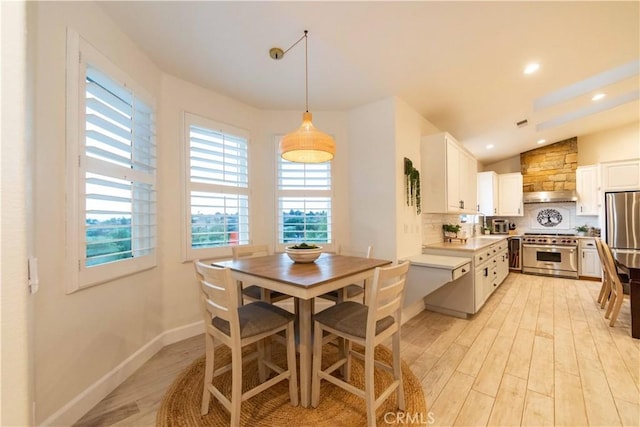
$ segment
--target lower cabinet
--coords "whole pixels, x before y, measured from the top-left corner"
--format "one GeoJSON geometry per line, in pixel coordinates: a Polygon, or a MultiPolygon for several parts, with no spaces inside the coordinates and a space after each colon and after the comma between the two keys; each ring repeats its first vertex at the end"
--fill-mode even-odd
{"type": "Polygon", "coordinates": [[[583,277],[600,278],[602,273],[601,268],[601,263],[595,245],[594,239],[590,239],[580,239],[579,258],[578,265],[579,263],[579,276],[583,277]]]}
{"type": "Polygon", "coordinates": [[[427,254],[466,257],[472,256],[471,269],[470,273],[448,283],[424,297],[425,307],[430,310],[460,317],[466,318],[480,310],[487,300],[506,278],[509,273],[507,239],[503,239],[478,249],[471,249],[478,244],[473,242],[483,238],[472,238],[468,243],[456,249],[454,245],[450,245],[451,249],[441,247],[423,248],[423,254],[427,254]]]}
{"type": "Polygon", "coordinates": [[[481,308],[489,297],[507,277],[509,273],[508,254],[505,241],[491,246],[485,251],[474,259],[480,261],[475,268],[475,280],[474,284],[475,292],[475,313],[481,308]]]}

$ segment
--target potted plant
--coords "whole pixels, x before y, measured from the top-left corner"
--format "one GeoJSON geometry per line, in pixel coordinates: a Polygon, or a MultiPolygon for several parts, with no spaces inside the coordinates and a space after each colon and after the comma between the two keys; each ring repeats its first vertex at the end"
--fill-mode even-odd
{"type": "Polygon", "coordinates": [[[589,229],[589,226],[585,224],[586,225],[583,225],[575,227],[578,236],[586,236],[589,229]]]}
{"type": "Polygon", "coordinates": [[[443,224],[442,228],[443,228],[444,233],[445,237],[450,238],[455,238],[457,237],[457,233],[461,230],[461,226],[458,224],[443,224]]]}

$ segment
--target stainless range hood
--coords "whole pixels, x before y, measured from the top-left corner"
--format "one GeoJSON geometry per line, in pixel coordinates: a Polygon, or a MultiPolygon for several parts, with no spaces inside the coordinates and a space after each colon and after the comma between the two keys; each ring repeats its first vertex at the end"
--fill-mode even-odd
{"type": "Polygon", "coordinates": [[[525,204],[538,203],[547,203],[570,202],[574,202],[578,199],[576,191],[541,191],[537,192],[523,192],[523,201],[525,204]]]}

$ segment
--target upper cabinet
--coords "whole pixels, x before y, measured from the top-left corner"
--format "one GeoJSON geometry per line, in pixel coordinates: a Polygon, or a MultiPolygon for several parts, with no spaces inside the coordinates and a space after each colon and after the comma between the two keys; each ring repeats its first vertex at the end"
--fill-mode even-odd
{"type": "Polygon", "coordinates": [[[476,182],[477,162],[448,132],[423,137],[421,144],[421,169],[422,182],[421,187],[422,199],[422,210],[426,213],[476,213],[477,198],[476,193],[476,182]]]}
{"type": "Polygon", "coordinates": [[[625,161],[601,163],[602,191],[623,191],[640,189],[640,159],[625,161]]]}
{"type": "Polygon", "coordinates": [[[477,174],[477,190],[478,212],[486,216],[496,216],[498,213],[498,175],[493,171],[489,171],[485,172],[481,172],[477,174]]]}
{"type": "Polygon", "coordinates": [[[489,216],[523,216],[523,200],[522,173],[497,174],[492,171],[477,173],[477,187],[478,211],[484,215],[489,216]]]}
{"type": "Polygon", "coordinates": [[[594,165],[592,166],[581,166],[576,169],[576,189],[578,196],[578,200],[576,208],[576,215],[599,215],[599,192],[600,188],[599,181],[599,167],[594,165]]]}
{"type": "Polygon", "coordinates": [[[523,216],[523,179],[521,173],[498,174],[498,187],[499,191],[498,204],[498,216],[523,216]]]}

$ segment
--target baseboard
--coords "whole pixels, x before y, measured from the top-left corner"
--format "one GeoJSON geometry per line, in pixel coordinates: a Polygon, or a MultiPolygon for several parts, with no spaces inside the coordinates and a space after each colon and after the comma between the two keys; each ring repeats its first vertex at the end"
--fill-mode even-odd
{"type": "Polygon", "coordinates": [[[204,332],[204,325],[202,320],[194,323],[162,332],[117,366],[70,401],[40,424],[40,426],[51,426],[72,425],[103,399],[161,349],[167,345],[195,336],[204,332]]]}
{"type": "Polygon", "coordinates": [[[403,308],[402,313],[402,324],[405,324],[409,320],[425,310],[425,302],[421,298],[412,304],[408,306],[403,308]]]}

